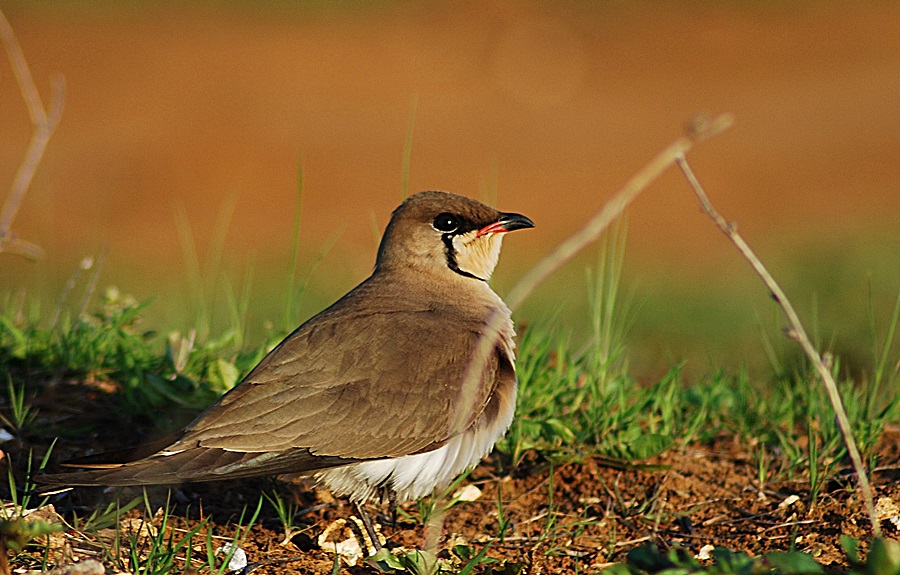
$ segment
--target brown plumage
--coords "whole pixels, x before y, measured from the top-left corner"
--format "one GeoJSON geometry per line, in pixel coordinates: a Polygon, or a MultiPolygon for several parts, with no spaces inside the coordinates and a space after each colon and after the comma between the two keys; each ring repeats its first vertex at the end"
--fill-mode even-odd
{"type": "Polygon", "coordinates": [[[525,216],[500,212],[479,202],[450,193],[431,191],[410,196],[393,214],[380,245],[373,274],[330,307],[300,326],[256,366],[242,381],[179,434],[152,447],[146,456],[127,462],[129,453],[94,456],[69,463],[88,470],[38,477],[43,483],[71,485],[126,485],[165,484],[283,474],[312,474],[333,491],[359,502],[383,495],[386,489],[399,501],[424,496],[476,463],[508,428],[513,414],[516,393],[513,328],[508,309],[487,284],[498,258],[503,233],[534,226],[525,216]],[[498,313],[502,321],[492,350],[479,375],[465,379],[489,318],[498,313]]]}

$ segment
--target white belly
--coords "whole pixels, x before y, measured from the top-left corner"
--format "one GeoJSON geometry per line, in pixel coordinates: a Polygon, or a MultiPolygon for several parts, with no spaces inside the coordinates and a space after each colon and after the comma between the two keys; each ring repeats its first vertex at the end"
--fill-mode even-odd
{"type": "Polygon", "coordinates": [[[316,480],[323,484],[336,495],[348,497],[352,501],[360,502],[380,498],[385,487],[396,493],[396,501],[401,502],[418,499],[430,494],[437,488],[445,488],[461,473],[477,464],[492,448],[496,442],[507,430],[513,418],[515,403],[514,399],[504,412],[499,413],[495,420],[487,425],[482,421],[469,430],[453,438],[440,448],[428,452],[387,459],[366,461],[323,471],[315,475],[316,480]]]}

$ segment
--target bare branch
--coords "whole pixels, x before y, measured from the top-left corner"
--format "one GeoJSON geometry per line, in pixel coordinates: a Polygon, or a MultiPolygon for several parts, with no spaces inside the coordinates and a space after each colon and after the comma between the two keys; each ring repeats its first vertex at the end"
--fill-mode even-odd
{"type": "MultiPolygon", "coordinates": [[[[603,232],[643,190],[681,157],[693,148],[695,144],[719,134],[732,125],[734,119],[729,115],[721,115],[707,121],[689,134],[679,138],[659,153],[637,173],[603,205],[599,212],[580,229],[561,244],[520,279],[505,298],[509,308],[514,311],[539,284],[579,251],[597,239],[603,232]]],[[[487,363],[499,341],[506,313],[498,309],[486,322],[464,379],[460,395],[462,401],[455,409],[455,419],[449,422],[451,435],[457,433],[464,427],[466,419],[474,406],[466,404],[472,397],[487,363]]],[[[437,516],[435,525],[429,525],[430,533],[440,532],[441,518],[437,516]]]]}
{"type": "Polygon", "coordinates": [[[25,256],[31,259],[40,259],[44,254],[38,246],[14,238],[11,234],[11,227],[25,194],[30,186],[35,172],[50,139],[60,121],[65,101],[65,85],[62,77],[53,78],[49,114],[44,107],[19,43],[5,14],[0,9],[0,39],[6,50],[14,73],[26,104],[33,127],[32,135],[24,158],[16,174],[9,194],[0,213],[0,252],[7,252],[25,256]]]}
{"type": "Polygon", "coordinates": [[[695,144],[715,136],[729,128],[733,123],[733,117],[729,114],[723,114],[705,121],[701,124],[695,121],[693,131],[679,138],[660,152],[607,201],[599,212],[578,231],[558,246],[555,250],[527,272],[515,285],[505,297],[506,302],[511,310],[515,310],[530,294],[535,288],[557,269],[581,250],[596,240],[609,225],[622,214],[625,209],[637,196],[643,190],[681,157],[692,149],[695,144]]]}
{"type": "Polygon", "coordinates": [[[737,231],[737,226],[732,222],[728,222],[715,210],[683,154],[679,154],[676,161],[698,198],[704,211],[733,243],[763,281],[785,313],[791,325],[787,332],[789,338],[798,342],[815,367],[825,387],[850,456],[853,465],[857,473],[859,484],[871,522],[874,536],[881,537],[880,523],[875,512],[872,489],[857,446],[848,417],[845,410],[835,381],[825,362],[813,345],[788,298],[773,277],[737,231]]]}
{"type": "Polygon", "coordinates": [[[22,92],[33,125],[46,124],[47,116],[21,47],[9,22],[4,13],[0,9],[0,38],[7,52],[14,74],[22,92]]]}
{"type": "Polygon", "coordinates": [[[0,236],[0,253],[8,253],[20,256],[33,261],[38,261],[44,257],[44,251],[40,246],[14,236],[9,235],[7,236],[0,236]]]}

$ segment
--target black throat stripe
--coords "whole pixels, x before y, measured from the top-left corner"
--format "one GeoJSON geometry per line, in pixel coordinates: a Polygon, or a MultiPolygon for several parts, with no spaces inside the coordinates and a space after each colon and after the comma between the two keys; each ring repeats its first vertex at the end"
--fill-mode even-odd
{"type": "Polygon", "coordinates": [[[453,245],[453,235],[448,233],[449,234],[442,234],[442,240],[445,245],[445,252],[447,260],[447,264],[450,269],[459,275],[481,281],[486,283],[486,280],[473,274],[459,268],[456,258],[456,252],[453,245]]]}

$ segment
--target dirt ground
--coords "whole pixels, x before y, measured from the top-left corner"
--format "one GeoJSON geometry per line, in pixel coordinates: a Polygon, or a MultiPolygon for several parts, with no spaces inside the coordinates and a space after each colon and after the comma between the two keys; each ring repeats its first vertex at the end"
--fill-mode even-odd
{"type": "MultiPolygon", "coordinates": [[[[837,462],[812,505],[808,472],[779,472],[784,456],[771,449],[760,459],[759,447],[723,435],[710,444],[679,445],[652,460],[625,463],[592,456],[555,464],[529,451],[516,467],[495,452],[474,470],[461,486],[477,486],[481,493],[449,508],[441,520],[424,523],[417,503],[404,504],[400,513],[391,513],[387,506],[369,505],[389,549],[432,549],[452,563],[452,548],[465,544],[477,550],[489,544],[488,556],[535,573],[596,572],[611,563],[622,561],[629,550],[646,543],[684,547],[695,555],[711,545],[758,555],[773,551],[799,550],[810,554],[833,572],[845,572],[847,563],[839,541],[842,534],[866,541],[872,538],[871,526],[848,462],[837,462]]],[[[262,493],[277,493],[294,508],[293,530],[288,536],[273,506],[265,500],[259,518],[241,544],[254,573],[332,573],[335,561],[333,544],[356,539],[352,533],[338,528],[328,542],[319,541],[323,533],[356,514],[353,507],[308,483],[284,483],[263,479],[179,486],[171,491],[160,486],[147,490],[157,529],[160,524],[159,506],[171,504],[169,527],[176,541],[207,519],[216,546],[232,540],[239,517],[251,515],[262,493]]],[[[128,417],[115,408],[114,383],[106,381],[83,382],[33,374],[30,404],[37,417],[25,434],[3,444],[0,472],[10,463],[21,486],[29,453],[38,461],[56,437],[50,472],[58,470],[55,462],[87,453],[109,451],[133,445],[136,437],[158,436],[189,415],[170,408],[157,415],[128,417]]],[[[105,556],[115,536],[114,523],[86,534],[72,520],[73,513],[84,519],[116,499],[123,505],[142,492],[79,488],[52,497],[50,503],[73,527],[54,537],[51,559],[61,563],[92,558],[104,559],[108,568],[126,569],[105,556]]],[[[871,473],[885,536],[899,538],[900,472],[900,427],[886,428],[878,452],[878,463],[871,473]]],[[[138,551],[147,546],[141,511],[132,510],[119,525],[120,533],[136,538],[138,551]]],[[[206,527],[193,541],[194,556],[206,556],[206,527]]],[[[362,563],[344,567],[349,573],[372,573],[375,569],[362,563]]],[[[31,566],[40,561],[43,550],[31,555],[31,566]]],[[[9,501],[4,482],[0,496],[9,501]]],[[[27,567],[30,561],[20,558],[18,565],[27,567]]]]}
{"type": "MultiPolygon", "coordinates": [[[[718,445],[678,450],[651,462],[661,465],[658,471],[620,470],[588,462],[566,464],[552,470],[546,463],[495,475],[501,469],[496,461],[480,466],[468,481],[483,491],[480,500],[458,504],[444,515],[437,548],[440,557],[449,559],[454,545],[472,545],[477,550],[490,542],[489,557],[524,565],[528,573],[595,572],[613,562],[623,561],[627,551],[650,541],[663,547],[680,546],[697,555],[706,544],[757,555],[771,551],[796,549],[812,554],[816,560],[838,572],[846,569],[846,559],[838,541],[841,534],[864,539],[871,537],[871,528],[855,489],[847,478],[833,483],[815,506],[808,506],[803,477],[760,486],[754,479],[754,463],[738,445],[718,445]],[[500,519],[509,525],[500,538],[500,519]]],[[[322,492],[301,491],[282,484],[281,491],[308,512],[296,520],[297,533],[286,540],[280,521],[268,504],[243,545],[250,563],[260,563],[257,573],[333,573],[334,552],[318,544],[319,535],[336,520],[352,517],[354,509],[322,492]]],[[[254,508],[261,489],[273,489],[263,481],[237,484],[185,487],[179,491],[175,517],[187,518],[179,527],[190,530],[202,516],[212,516],[216,536],[233,537],[233,523],[246,507],[254,508]]],[[[402,518],[394,525],[386,509],[372,506],[388,548],[425,549],[428,530],[420,524],[402,518]]],[[[895,471],[879,476],[878,496],[900,501],[895,471]]],[[[85,539],[70,531],[73,553],[84,559],[97,552],[85,539]]],[[[894,524],[886,520],[882,523],[888,537],[900,535],[894,524]]],[[[375,571],[361,562],[348,572],[366,573],[375,571]]],[[[341,541],[353,536],[347,533],[333,540],[341,541]]],[[[415,515],[415,504],[404,507],[415,515]]]]}

